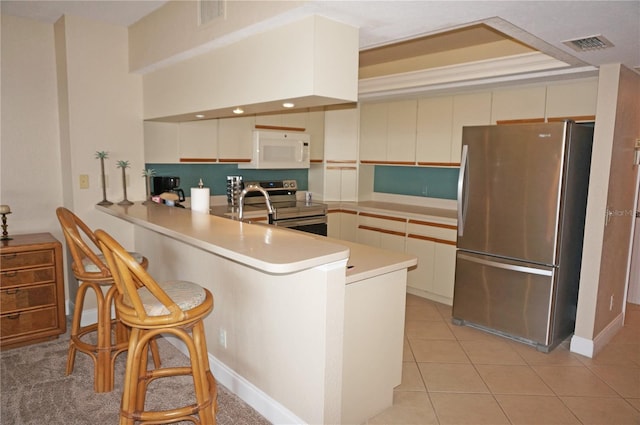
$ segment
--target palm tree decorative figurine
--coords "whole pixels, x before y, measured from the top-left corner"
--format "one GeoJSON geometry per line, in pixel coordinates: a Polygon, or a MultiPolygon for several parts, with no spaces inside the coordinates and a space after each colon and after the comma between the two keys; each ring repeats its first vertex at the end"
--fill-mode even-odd
{"type": "Polygon", "coordinates": [[[97,151],[95,155],[95,159],[100,159],[101,167],[101,180],[102,186],[103,200],[97,204],[99,205],[106,206],[114,204],[108,200],[106,198],[106,186],[104,166],[104,160],[108,158],[108,152],[104,151],[97,151]]]}
{"type": "Polygon", "coordinates": [[[144,202],[142,203],[143,205],[147,204],[152,201],[151,200],[150,186],[151,177],[155,175],[155,170],[151,169],[143,169],[142,174],[143,177],[145,177],[146,193],[146,198],[144,202]]]}
{"type": "Polygon", "coordinates": [[[127,199],[126,182],[126,174],[125,170],[129,167],[129,161],[128,161],[121,160],[117,162],[117,167],[122,169],[123,189],[124,194],[124,198],[122,201],[118,202],[118,205],[128,206],[129,205],[133,205],[133,202],[132,202],[127,199]]]}

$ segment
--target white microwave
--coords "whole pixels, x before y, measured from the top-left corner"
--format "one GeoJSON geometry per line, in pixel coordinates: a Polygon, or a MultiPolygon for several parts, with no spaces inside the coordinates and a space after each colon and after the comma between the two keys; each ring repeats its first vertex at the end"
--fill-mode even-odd
{"type": "Polygon", "coordinates": [[[305,133],[262,130],[253,130],[252,153],[252,157],[250,163],[239,163],[237,168],[244,169],[294,169],[309,168],[310,162],[310,135],[305,133]]]}

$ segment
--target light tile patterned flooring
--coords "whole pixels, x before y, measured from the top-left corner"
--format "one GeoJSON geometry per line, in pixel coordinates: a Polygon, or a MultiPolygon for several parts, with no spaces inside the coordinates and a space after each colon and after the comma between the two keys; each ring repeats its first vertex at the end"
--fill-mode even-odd
{"type": "Polygon", "coordinates": [[[545,425],[549,424],[640,425],[640,305],[628,304],[625,326],[593,360],[570,352],[568,339],[548,354],[541,353],[529,346],[467,327],[451,325],[451,308],[409,294],[407,298],[404,355],[402,383],[395,389],[393,407],[368,420],[367,424],[456,424],[492,424],[518,424],[545,425]]]}

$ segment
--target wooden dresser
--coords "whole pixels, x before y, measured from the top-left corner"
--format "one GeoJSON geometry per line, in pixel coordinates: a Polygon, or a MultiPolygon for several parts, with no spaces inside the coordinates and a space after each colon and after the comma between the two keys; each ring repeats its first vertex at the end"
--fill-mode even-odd
{"type": "Polygon", "coordinates": [[[64,284],[62,260],[62,245],[49,233],[14,235],[12,240],[0,241],[0,349],[11,348],[56,338],[66,331],[66,321],[64,305],[64,284]]]}

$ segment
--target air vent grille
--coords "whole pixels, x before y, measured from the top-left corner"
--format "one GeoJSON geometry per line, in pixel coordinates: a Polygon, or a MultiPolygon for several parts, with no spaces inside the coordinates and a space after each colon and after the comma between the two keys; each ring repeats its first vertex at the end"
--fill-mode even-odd
{"type": "Polygon", "coordinates": [[[209,23],[221,17],[224,18],[225,14],[225,4],[226,0],[199,0],[199,25],[204,25],[209,23]]]}
{"type": "Polygon", "coordinates": [[[593,36],[585,37],[577,39],[569,40],[562,42],[566,45],[579,52],[591,51],[595,50],[599,50],[615,46],[611,42],[601,35],[595,35],[593,36]]]}

